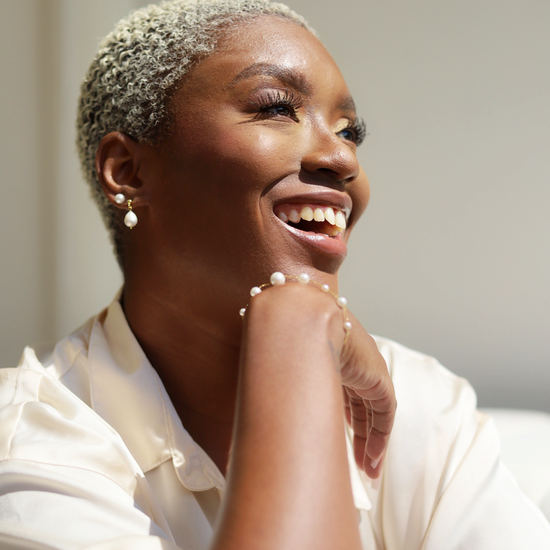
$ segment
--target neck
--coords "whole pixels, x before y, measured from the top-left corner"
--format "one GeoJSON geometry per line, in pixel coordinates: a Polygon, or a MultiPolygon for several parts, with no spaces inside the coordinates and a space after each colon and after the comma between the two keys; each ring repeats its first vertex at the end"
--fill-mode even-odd
{"type": "Polygon", "coordinates": [[[225,475],[231,442],[237,387],[241,329],[241,321],[237,309],[224,315],[218,303],[216,308],[208,295],[202,301],[200,291],[174,296],[159,293],[158,286],[140,284],[131,278],[126,279],[122,303],[129,325],[149,360],[159,375],[185,428],[193,438],[208,454],[225,475]],[[143,288],[157,289],[150,293],[144,293],[143,288]]]}

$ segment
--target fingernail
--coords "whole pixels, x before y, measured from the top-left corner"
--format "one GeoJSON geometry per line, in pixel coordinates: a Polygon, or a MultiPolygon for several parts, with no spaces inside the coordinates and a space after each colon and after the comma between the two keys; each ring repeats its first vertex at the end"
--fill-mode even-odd
{"type": "Polygon", "coordinates": [[[371,479],[371,484],[372,488],[376,491],[378,491],[380,487],[380,477],[373,479],[371,479]]]}
{"type": "Polygon", "coordinates": [[[375,469],[378,465],[381,459],[381,457],[377,458],[379,459],[373,459],[370,464],[373,469],[375,469]]]}

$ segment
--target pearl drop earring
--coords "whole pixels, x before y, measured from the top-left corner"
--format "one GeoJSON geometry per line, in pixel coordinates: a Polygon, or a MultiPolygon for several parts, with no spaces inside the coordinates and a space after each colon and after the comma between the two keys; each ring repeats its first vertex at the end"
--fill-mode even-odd
{"type": "Polygon", "coordinates": [[[132,201],[130,198],[127,202],[127,205],[128,211],[124,217],[124,221],[125,225],[131,229],[135,226],[137,225],[138,221],[137,215],[133,212],[132,205],[132,201]]]}

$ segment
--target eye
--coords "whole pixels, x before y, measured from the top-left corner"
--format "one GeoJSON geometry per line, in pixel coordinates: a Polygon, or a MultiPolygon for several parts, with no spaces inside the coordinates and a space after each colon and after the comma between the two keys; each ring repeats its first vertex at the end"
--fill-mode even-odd
{"type": "Polygon", "coordinates": [[[337,133],[338,136],[347,141],[354,142],[357,146],[361,144],[366,136],[366,125],[363,119],[359,118],[355,118],[354,120],[349,120],[348,125],[337,133]]]}
{"type": "Polygon", "coordinates": [[[291,90],[266,90],[251,102],[254,106],[257,113],[255,118],[260,119],[285,117],[293,120],[299,122],[297,114],[303,103],[302,96],[291,90]]]}
{"type": "Polygon", "coordinates": [[[345,129],[336,134],[346,140],[355,142],[356,141],[356,137],[355,132],[351,129],[345,129]]]}
{"type": "Polygon", "coordinates": [[[295,110],[287,105],[279,104],[264,108],[262,112],[274,115],[287,116],[291,117],[296,116],[295,110]]]}

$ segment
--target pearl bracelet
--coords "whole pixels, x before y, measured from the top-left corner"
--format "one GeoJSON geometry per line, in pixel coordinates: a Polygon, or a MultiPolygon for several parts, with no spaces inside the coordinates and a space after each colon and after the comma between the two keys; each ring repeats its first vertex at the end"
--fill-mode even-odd
{"type": "MultiPolygon", "coordinates": [[[[322,291],[334,297],[338,306],[342,309],[344,317],[344,325],[345,335],[343,345],[347,342],[352,326],[351,322],[349,320],[347,309],[347,302],[346,298],[339,296],[331,290],[327,284],[321,284],[311,279],[309,275],[303,272],[300,276],[286,275],[280,272],[274,272],[270,278],[270,282],[252,288],[250,291],[251,298],[262,292],[264,288],[272,286],[277,286],[285,284],[287,280],[297,281],[299,284],[304,285],[310,284],[317,287],[322,291]]],[[[244,318],[248,304],[246,306],[240,309],[239,314],[244,318]]]]}

